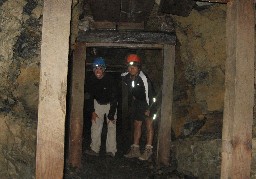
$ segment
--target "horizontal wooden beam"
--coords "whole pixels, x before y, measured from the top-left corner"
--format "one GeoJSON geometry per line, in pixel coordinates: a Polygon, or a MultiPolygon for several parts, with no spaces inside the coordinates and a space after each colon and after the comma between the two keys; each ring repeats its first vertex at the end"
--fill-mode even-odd
{"type": "Polygon", "coordinates": [[[103,29],[116,30],[116,23],[115,22],[105,21],[103,22],[93,22],[93,27],[96,29],[103,29]]]}
{"type": "Polygon", "coordinates": [[[118,22],[102,21],[94,21],[92,25],[94,29],[105,30],[144,30],[144,22],[137,22],[139,23],[131,22],[118,22]]]}
{"type": "Polygon", "coordinates": [[[120,22],[116,24],[118,25],[117,26],[118,30],[144,30],[144,22],[135,23],[125,22],[120,22]]]}
{"type": "Polygon", "coordinates": [[[110,43],[129,44],[168,44],[175,45],[176,43],[176,38],[175,34],[164,32],[155,32],[135,31],[123,31],[103,30],[99,30],[97,31],[80,31],[77,39],[79,43],[80,42],[84,42],[91,43],[89,42],[96,43],[110,43]]]}
{"type": "Polygon", "coordinates": [[[91,42],[93,43],[86,43],[86,46],[89,47],[104,47],[109,48],[107,47],[116,48],[137,48],[154,49],[162,49],[163,47],[163,45],[159,44],[133,44],[121,43],[123,44],[119,43],[95,43],[91,42]]]}
{"type": "Polygon", "coordinates": [[[231,1],[229,0],[198,0],[200,1],[212,3],[227,3],[231,1]]]}

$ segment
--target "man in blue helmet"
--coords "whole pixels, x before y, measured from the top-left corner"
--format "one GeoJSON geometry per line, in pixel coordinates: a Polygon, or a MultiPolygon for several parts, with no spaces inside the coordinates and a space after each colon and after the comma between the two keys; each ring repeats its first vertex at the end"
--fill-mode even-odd
{"type": "Polygon", "coordinates": [[[111,75],[105,73],[106,67],[105,61],[102,57],[94,58],[93,67],[93,75],[89,79],[87,83],[86,90],[87,88],[86,94],[88,102],[88,109],[91,114],[91,119],[92,123],[91,130],[91,139],[90,150],[85,151],[86,154],[95,156],[99,156],[99,154],[101,143],[101,136],[104,120],[105,115],[106,117],[108,130],[107,134],[106,143],[106,154],[110,156],[114,157],[117,151],[116,142],[116,121],[117,99],[117,89],[114,81],[111,75]]]}

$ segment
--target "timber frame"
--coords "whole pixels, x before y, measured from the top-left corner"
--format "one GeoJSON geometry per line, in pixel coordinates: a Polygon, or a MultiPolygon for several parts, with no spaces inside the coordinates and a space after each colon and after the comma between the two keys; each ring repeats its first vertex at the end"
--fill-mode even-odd
{"type": "MultiPolygon", "coordinates": [[[[255,15],[254,0],[229,0],[227,3],[227,20],[226,24],[227,40],[226,84],[225,85],[224,114],[223,124],[221,178],[250,178],[252,146],[252,129],[254,98],[254,81],[255,35],[255,15]]],[[[39,91],[38,121],[37,136],[36,167],[36,178],[45,179],[54,178],[63,178],[64,164],[64,144],[66,108],[67,73],[68,61],[68,47],[70,30],[71,8],[72,0],[62,1],[56,1],[44,0],[41,55],[41,67],[39,91]]],[[[164,164],[167,159],[169,151],[163,151],[160,144],[170,145],[169,135],[172,107],[164,106],[162,102],[162,116],[167,116],[168,126],[160,126],[160,130],[165,131],[165,133],[159,133],[159,157],[164,164]]],[[[75,105],[79,105],[82,101],[78,101],[72,100],[73,125],[80,125],[81,114],[80,107],[75,109],[75,105]]],[[[80,146],[78,140],[77,146],[70,151],[69,162],[78,167],[81,161],[77,158],[80,154],[80,146]]],[[[79,78],[83,78],[83,69],[77,68],[81,73],[78,78],[74,78],[72,86],[76,99],[78,94],[83,94],[83,88],[79,82],[79,78]]],[[[174,55],[170,55],[170,59],[165,63],[170,63],[171,69],[164,69],[164,73],[171,72],[169,78],[164,83],[172,87],[174,55]]],[[[170,44],[160,44],[164,55],[174,54],[174,41],[170,44]]],[[[79,53],[83,52],[89,44],[85,43],[76,49],[75,58],[79,57],[79,53]]],[[[150,44],[131,44],[130,47],[143,48],[150,44]]],[[[85,60],[78,60],[73,64],[76,66],[80,64],[84,67],[85,60]]],[[[167,97],[172,98],[172,92],[165,88],[167,97]]],[[[80,133],[74,133],[72,137],[79,137],[80,133]]],[[[116,45],[121,45],[117,42],[112,43],[116,45]]],[[[225,3],[225,0],[216,0],[225,3]]],[[[127,41],[124,45],[130,44],[127,41]]]]}
{"type": "Polygon", "coordinates": [[[169,165],[171,126],[172,106],[173,90],[174,72],[175,50],[175,46],[176,38],[173,34],[161,32],[140,32],[132,31],[128,32],[108,31],[90,31],[86,32],[80,32],[76,46],[73,54],[72,77],[72,84],[70,116],[69,139],[68,161],[72,166],[81,167],[82,149],[83,116],[84,100],[84,90],[86,55],[86,47],[127,48],[158,49],[162,50],[162,56],[164,60],[163,75],[163,83],[164,84],[162,91],[161,117],[159,125],[157,154],[158,158],[158,163],[169,165]]]}

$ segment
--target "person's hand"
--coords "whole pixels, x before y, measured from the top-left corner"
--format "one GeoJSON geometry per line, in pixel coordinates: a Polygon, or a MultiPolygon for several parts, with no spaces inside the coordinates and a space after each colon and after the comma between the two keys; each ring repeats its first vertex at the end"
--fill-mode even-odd
{"type": "Polygon", "coordinates": [[[98,116],[94,111],[92,114],[91,121],[96,123],[96,118],[97,120],[98,116]]]}
{"type": "Polygon", "coordinates": [[[150,115],[150,111],[148,110],[146,110],[144,114],[149,117],[150,115]]]}

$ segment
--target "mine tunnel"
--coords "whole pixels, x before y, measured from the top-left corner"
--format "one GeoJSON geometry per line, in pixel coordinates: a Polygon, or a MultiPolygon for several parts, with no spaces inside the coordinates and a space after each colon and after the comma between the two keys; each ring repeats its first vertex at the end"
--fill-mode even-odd
{"type": "MultiPolygon", "coordinates": [[[[0,178],[55,178],[161,178],[256,178],[256,173],[255,90],[255,1],[237,0],[108,0],[70,0],[60,1],[38,0],[1,0],[0,5],[1,18],[0,37],[0,162],[0,178]],[[120,74],[127,70],[124,57],[130,52],[138,54],[142,59],[142,69],[151,79],[157,93],[158,116],[154,123],[153,154],[151,160],[128,159],[124,157],[131,144],[133,128],[126,116],[125,90],[120,88],[117,128],[117,154],[114,158],[107,156],[104,146],[106,131],[105,125],[102,134],[102,146],[99,157],[89,156],[84,152],[90,147],[90,116],[87,112],[88,104],[84,98],[87,88],[87,80],[91,73],[91,64],[94,57],[103,56],[107,63],[107,72],[120,82],[120,74]]],[[[140,145],[142,151],[145,146],[145,125],[140,145]]]]}
{"type": "MultiPolygon", "coordinates": [[[[79,149],[83,151],[79,154],[79,159],[71,157],[67,155],[67,162],[74,160],[78,160],[82,162],[82,167],[89,168],[94,165],[98,165],[97,161],[103,157],[104,161],[107,163],[111,161],[116,165],[124,165],[129,171],[119,168],[116,173],[109,174],[118,177],[127,177],[124,175],[128,175],[132,177],[139,177],[143,173],[147,175],[148,171],[147,167],[141,169],[135,172],[130,173],[131,170],[136,170],[137,167],[130,165],[135,165],[124,159],[124,154],[128,151],[133,140],[133,124],[132,120],[129,120],[127,114],[128,107],[127,100],[127,95],[123,90],[121,74],[127,71],[127,68],[125,58],[129,53],[134,53],[139,54],[142,58],[142,68],[154,81],[153,85],[156,91],[158,114],[160,116],[161,101],[162,89],[163,71],[162,69],[164,61],[163,54],[164,50],[162,45],[153,45],[149,43],[138,48],[137,44],[124,42],[128,39],[129,34],[125,33],[125,39],[123,33],[114,35],[116,39],[119,35],[119,39],[116,40],[122,42],[115,44],[110,40],[113,36],[112,32],[106,31],[102,31],[99,39],[94,38],[98,34],[82,34],[80,38],[82,42],[78,43],[84,51],[74,52],[74,60],[83,62],[84,66],[78,65],[73,69],[72,73],[76,75],[82,75],[75,72],[84,70],[84,95],[86,92],[87,79],[93,74],[92,69],[92,63],[95,57],[99,56],[104,57],[107,65],[106,69],[106,73],[108,73],[115,79],[118,89],[117,125],[117,130],[116,134],[117,142],[117,152],[114,159],[111,159],[105,156],[106,151],[105,147],[107,130],[105,121],[103,126],[101,142],[100,157],[98,158],[87,156],[84,151],[90,147],[91,114],[87,110],[87,101],[80,96],[82,95],[75,96],[76,92],[73,90],[70,94],[73,98],[73,100],[79,100],[81,105],[80,110],[83,110],[83,114],[80,119],[78,128],[69,128],[68,132],[71,136],[72,141],[68,141],[70,147],[66,149],[69,151],[69,155],[73,156],[77,149],[71,146],[78,146],[74,143],[79,140],[77,138],[72,138],[72,135],[76,136],[77,132],[81,133],[82,140],[79,141],[79,149]],[[90,43],[94,45],[97,44],[97,40],[103,40],[101,35],[106,36],[105,41],[108,37],[113,47],[90,47],[90,43]],[[87,45],[83,45],[85,41],[87,45]],[[82,123],[84,127],[80,127],[82,123]],[[83,48],[88,45],[89,47],[83,48]],[[125,45],[126,47],[121,47],[125,45]]],[[[158,138],[158,129],[160,117],[157,117],[153,123],[154,131],[154,138],[153,142],[155,147],[154,150],[154,160],[148,163],[144,163],[154,166],[157,162],[157,153],[159,149],[157,148],[158,138]]],[[[146,141],[146,129],[143,124],[142,131],[142,135],[140,145],[145,147],[146,141]]],[[[173,36],[164,36],[167,34],[162,34],[163,38],[158,33],[159,39],[152,43],[158,43],[165,38],[171,40],[167,43],[173,43],[173,36]]],[[[72,115],[76,115],[77,111],[76,108],[73,112],[71,107],[68,115],[70,119],[68,126],[72,126],[72,115]]],[[[152,34],[143,34],[148,41],[154,39],[152,34]]],[[[96,177],[99,172],[98,170],[92,170],[92,177],[96,177]]],[[[140,31],[133,34],[133,42],[136,36],[141,36],[140,31]]],[[[166,53],[165,59],[170,57],[175,54],[166,53]]],[[[136,43],[145,43],[141,40],[136,43]]],[[[132,160],[131,162],[136,162],[136,160],[132,160]]],[[[71,100],[69,104],[73,104],[71,100]]],[[[171,100],[166,97],[166,100],[171,100]]],[[[76,123],[74,126],[78,126],[76,123]]]]}

